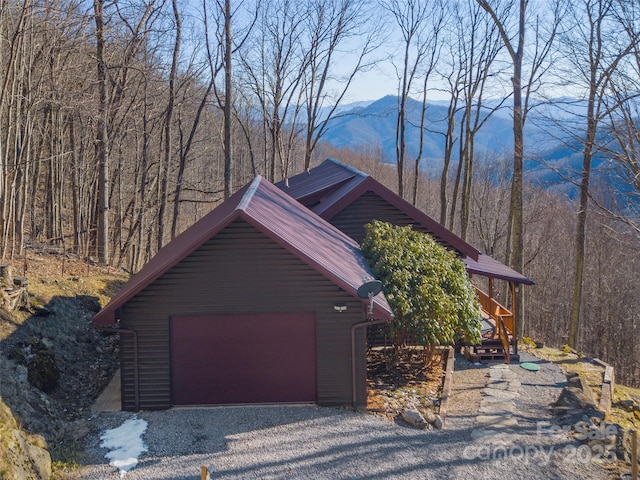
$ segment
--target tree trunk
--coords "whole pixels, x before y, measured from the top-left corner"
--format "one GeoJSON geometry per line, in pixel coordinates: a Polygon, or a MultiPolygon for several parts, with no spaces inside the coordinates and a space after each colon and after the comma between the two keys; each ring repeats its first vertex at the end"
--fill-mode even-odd
{"type": "Polygon", "coordinates": [[[453,190],[451,198],[451,206],[449,214],[449,221],[448,230],[454,231],[455,220],[458,194],[464,166],[464,143],[463,139],[464,135],[464,124],[465,120],[463,117],[460,128],[459,155],[458,165],[456,171],[456,177],[455,175],[453,190]]]}
{"type": "Polygon", "coordinates": [[[107,113],[107,75],[104,54],[105,41],[104,36],[104,23],[103,12],[104,0],[94,0],[94,13],[96,28],[96,45],[97,77],[99,89],[99,104],[97,124],[96,149],[98,164],[98,193],[97,216],[97,231],[96,246],[98,259],[100,263],[106,264],[109,257],[109,212],[107,184],[108,186],[108,137],[106,117],[107,113]]]}
{"type": "MultiPolygon", "coordinates": [[[[523,153],[524,145],[521,88],[521,73],[522,55],[518,54],[518,61],[514,63],[514,75],[513,79],[514,97],[514,160],[510,207],[511,229],[510,237],[511,241],[511,267],[519,273],[524,273],[524,266],[523,217],[523,153]]],[[[518,334],[521,338],[524,329],[524,302],[518,300],[515,314],[518,334]]]]}
{"type": "Polygon", "coordinates": [[[164,155],[162,164],[163,166],[160,172],[162,176],[159,185],[159,199],[158,220],[157,251],[164,245],[164,230],[165,214],[167,203],[168,185],[173,143],[172,126],[175,101],[175,85],[176,79],[181,37],[181,22],[176,0],[172,0],[174,19],[176,23],[176,35],[174,44],[171,68],[169,78],[169,96],[165,118],[164,137],[164,155]]]}
{"type": "Polygon", "coordinates": [[[568,345],[572,348],[576,348],[582,301],[583,283],[584,261],[586,246],[586,236],[587,214],[589,195],[589,188],[592,158],[597,127],[597,121],[595,117],[596,84],[591,84],[588,105],[587,132],[584,150],[580,189],[580,196],[574,247],[575,253],[575,267],[574,271],[572,303],[569,324],[568,345]]]}
{"type": "Polygon", "coordinates": [[[232,195],[232,159],[233,155],[232,140],[233,87],[232,80],[232,27],[231,22],[232,18],[231,5],[231,0],[225,0],[224,11],[225,30],[224,49],[225,92],[224,109],[224,152],[225,156],[224,165],[224,195],[225,199],[232,195]]]}
{"type": "MultiPolygon", "coordinates": [[[[165,179],[163,183],[166,196],[167,180],[169,173],[169,166],[171,162],[172,144],[173,146],[172,131],[173,113],[175,102],[176,80],[181,40],[181,20],[178,8],[177,0],[172,0],[172,5],[175,23],[176,32],[169,81],[169,99],[165,121],[165,158],[164,162],[165,168],[165,179]]],[[[174,212],[174,222],[172,222],[171,235],[172,240],[175,236],[176,231],[175,218],[176,216],[174,212]]],[[[159,233],[159,239],[158,250],[161,246],[163,231],[162,227],[159,233]]],[[[163,224],[164,216],[164,207],[159,214],[161,224],[163,224]]],[[[182,180],[179,175],[177,180],[177,184],[181,184],[182,180]]],[[[177,199],[174,199],[174,208],[178,204],[177,199]]],[[[165,204],[163,201],[163,208],[165,204]]]]}
{"type": "Polygon", "coordinates": [[[399,100],[399,104],[396,135],[396,153],[397,157],[396,161],[398,181],[398,195],[404,199],[404,177],[405,161],[406,139],[406,106],[408,94],[407,90],[408,60],[408,52],[409,44],[406,44],[404,72],[402,82],[402,88],[399,100]]]}
{"type": "MultiPolygon", "coordinates": [[[[500,34],[513,62],[513,74],[512,78],[513,94],[513,123],[514,143],[513,176],[511,192],[509,237],[511,242],[507,246],[507,257],[510,261],[510,266],[519,273],[524,273],[523,212],[523,198],[522,194],[523,184],[523,165],[524,143],[523,129],[524,125],[522,94],[522,67],[524,51],[526,10],[530,0],[519,0],[517,43],[515,48],[505,29],[505,26],[498,17],[487,0],[476,0],[481,7],[491,16],[500,34]]],[[[524,307],[523,302],[517,302],[517,309],[515,313],[518,335],[521,336],[524,328],[524,307]]]]}
{"type": "Polygon", "coordinates": [[[471,211],[471,195],[473,172],[473,157],[474,153],[473,149],[474,133],[471,126],[472,108],[473,97],[469,96],[466,101],[465,109],[466,109],[464,124],[464,135],[460,138],[464,143],[463,154],[460,161],[463,166],[463,170],[460,219],[460,236],[463,240],[467,241],[467,232],[471,211]]]}
{"type": "Polygon", "coordinates": [[[446,225],[448,200],[447,199],[447,189],[449,170],[452,155],[455,142],[455,115],[457,108],[458,97],[457,84],[451,91],[452,94],[448,108],[447,125],[447,130],[445,136],[445,146],[443,167],[440,184],[440,224],[444,226],[446,225]]]}

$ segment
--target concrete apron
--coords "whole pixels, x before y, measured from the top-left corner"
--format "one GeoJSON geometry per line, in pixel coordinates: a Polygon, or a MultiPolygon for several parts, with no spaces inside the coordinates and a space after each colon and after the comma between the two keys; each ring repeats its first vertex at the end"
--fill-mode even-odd
{"type": "Polygon", "coordinates": [[[121,411],[121,381],[120,370],[117,370],[113,377],[105,389],[96,400],[92,408],[92,412],[112,412],[121,411]]]}

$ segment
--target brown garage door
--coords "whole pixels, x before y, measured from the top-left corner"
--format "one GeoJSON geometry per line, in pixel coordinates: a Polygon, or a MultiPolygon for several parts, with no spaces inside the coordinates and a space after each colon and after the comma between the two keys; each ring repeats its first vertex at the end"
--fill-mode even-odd
{"type": "Polygon", "coordinates": [[[177,405],[192,405],[281,402],[316,402],[316,367],[315,314],[306,312],[302,313],[196,316],[172,317],[171,322],[171,350],[172,404],[177,405]]]}

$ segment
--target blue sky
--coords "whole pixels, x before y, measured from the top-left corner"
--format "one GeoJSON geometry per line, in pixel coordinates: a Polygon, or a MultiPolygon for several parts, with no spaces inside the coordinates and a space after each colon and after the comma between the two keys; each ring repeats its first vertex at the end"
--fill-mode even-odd
{"type": "Polygon", "coordinates": [[[386,77],[378,72],[368,72],[365,74],[361,74],[359,78],[355,79],[347,94],[346,102],[349,103],[359,101],[375,100],[383,97],[387,95],[397,95],[397,81],[386,77]]]}

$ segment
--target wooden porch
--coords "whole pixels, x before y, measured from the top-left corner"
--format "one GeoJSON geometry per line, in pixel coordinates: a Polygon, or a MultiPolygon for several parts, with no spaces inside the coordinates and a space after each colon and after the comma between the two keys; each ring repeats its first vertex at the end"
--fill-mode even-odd
{"type": "MultiPolygon", "coordinates": [[[[515,316],[513,312],[501,304],[494,298],[490,282],[490,292],[487,293],[474,286],[482,311],[482,329],[481,344],[477,345],[464,344],[462,347],[469,358],[479,362],[501,362],[510,363],[513,356],[517,356],[517,334],[515,316]]],[[[515,299],[515,287],[512,283],[512,298],[515,299]]]]}
{"type": "MultiPolygon", "coordinates": [[[[484,363],[493,362],[500,362],[509,363],[513,360],[519,359],[517,347],[517,326],[514,313],[509,309],[496,300],[493,294],[492,279],[489,279],[489,293],[485,292],[476,286],[474,288],[481,307],[482,322],[481,337],[481,343],[476,346],[462,340],[455,344],[456,351],[462,350],[467,358],[471,360],[484,363]]],[[[386,347],[390,345],[390,340],[387,336],[385,328],[378,324],[367,329],[367,343],[369,347],[386,347]]],[[[515,283],[510,283],[512,303],[515,311],[517,297],[517,292],[515,283]]],[[[411,338],[405,338],[406,345],[416,345],[411,338]]]]}

